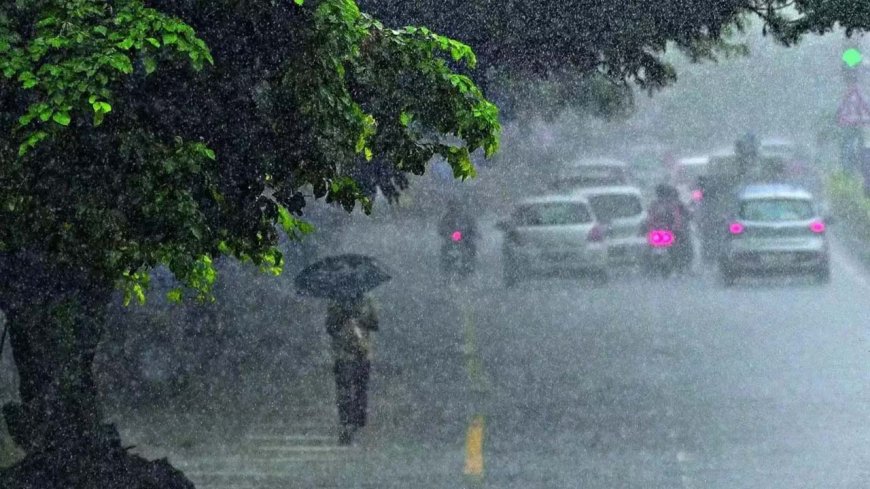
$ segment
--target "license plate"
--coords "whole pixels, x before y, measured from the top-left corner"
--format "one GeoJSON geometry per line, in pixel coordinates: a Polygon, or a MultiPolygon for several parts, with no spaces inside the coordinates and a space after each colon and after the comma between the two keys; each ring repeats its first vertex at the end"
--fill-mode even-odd
{"type": "Polygon", "coordinates": [[[652,252],[653,255],[660,256],[668,254],[669,251],[668,248],[658,247],[660,248],[652,248],[651,252],[652,252]]]}

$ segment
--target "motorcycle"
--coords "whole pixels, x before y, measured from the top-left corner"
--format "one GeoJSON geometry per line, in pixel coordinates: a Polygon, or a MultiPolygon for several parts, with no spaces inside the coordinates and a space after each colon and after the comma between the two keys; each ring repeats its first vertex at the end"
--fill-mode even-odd
{"type": "Polygon", "coordinates": [[[449,239],[443,245],[441,251],[442,265],[442,269],[445,275],[450,276],[466,277],[474,271],[476,263],[476,247],[470,236],[462,231],[457,229],[450,234],[449,239]]]}
{"type": "Polygon", "coordinates": [[[647,240],[648,246],[645,258],[645,268],[648,273],[652,275],[665,277],[670,276],[677,266],[676,262],[677,258],[676,253],[676,236],[673,231],[665,229],[652,229],[647,232],[647,240]]]}

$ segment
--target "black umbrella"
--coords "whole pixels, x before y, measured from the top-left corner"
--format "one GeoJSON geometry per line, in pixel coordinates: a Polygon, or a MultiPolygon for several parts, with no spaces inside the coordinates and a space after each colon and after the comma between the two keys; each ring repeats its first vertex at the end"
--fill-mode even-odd
{"type": "Polygon", "coordinates": [[[355,254],[345,254],[325,258],[303,269],[295,278],[295,287],[303,294],[317,297],[336,298],[351,297],[368,291],[390,280],[390,276],[374,258],[368,256],[355,254]]]}

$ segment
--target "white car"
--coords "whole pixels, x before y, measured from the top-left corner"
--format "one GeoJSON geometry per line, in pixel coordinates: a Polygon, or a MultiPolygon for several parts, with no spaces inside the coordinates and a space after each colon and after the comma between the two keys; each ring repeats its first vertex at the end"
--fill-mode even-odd
{"type": "Polygon", "coordinates": [[[606,230],[609,264],[614,265],[639,264],[647,248],[646,231],[642,226],[648,217],[643,201],[642,191],[638,188],[633,186],[614,186],[612,187],[595,187],[578,190],[572,193],[588,201],[596,218],[603,224],[606,230]]]}
{"type": "Polygon", "coordinates": [[[509,220],[500,222],[497,227],[505,233],[503,244],[503,267],[505,284],[509,286],[539,274],[550,274],[560,272],[582,272],[590,274],[599,281],[607,281],[606,269],[608,264],[605,230],[595,217],[587,200],[581,196],[561,195],[552,195],[524,200],[517,204],[509,220]]]}
{"type": "Polygon", "coordinates": [[[601,157],[597,158],[584,158],[564,164],[558,172],[557,176],[550,184],[551,190],[557,192],[570,192],[576,189],[609,185],[627,185],[631,179],[629,166],[624,161],[608,158],[601,157]]]}
{"type": "Polygon", "coordinates": [[[671,181],[673,185],[677,189],[684,204],[689,205],[697,204],[702,200],[703,196],[698,182],[698,178],[708,174],[711,166],[711,156],[697,156],[682,158],[677,161],[672,169],[671,181]]]}
{"type": "Polygon", "coordinates": [[[732,218],[727,225],[726,244],[720,262],[720,272],[725,285],[730,285],[741,276],[751,274],[794,273],[810,273],[820,283],[827,283],[830,279],[829,248],[826,232],[826,225],[811,194],[803,189],[789,185],[753,185],[745,188],[739,193],[732,218]]]}

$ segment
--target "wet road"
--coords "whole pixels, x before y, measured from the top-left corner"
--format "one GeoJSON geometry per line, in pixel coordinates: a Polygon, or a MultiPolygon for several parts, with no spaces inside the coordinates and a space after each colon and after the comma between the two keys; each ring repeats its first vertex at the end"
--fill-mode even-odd
{"type": "MultiPolygon", "coordinates": [[[[820,287],[801,280],[748,281],[728,290],[721,287],[710,272],[661,282],[631,275],[621,276],[601,288],[579,280],[557,279],[526,282],[509,291],[500,286],[497,236],[482,244],[482,272],[462,288],[450,289],[430,273],[437,257],[437,244],[416,234],[384,243],[381,237],[408,230],[381,228],[370,240],[355,240],[353,247],[375,246],[382,258],[394,257],[395,280],[378,291],[383,310],[372,391],[374,401],[371,425],[356,447],[344,450],[329,446],[327,425],[333,416],[326,398],[311,431],[304,459],[292,446],[263,451],[249,436],[247,450],[258,453],[259,472],[233,478],[234,484],[187,464],[201,487],[414,487],[461,488],[466,426],[475,413],[485,416],[485,488],[861,488],[870,486],[870,284],[866,273],[844,253],[836,252],[832,285],[820,287]]],[[[283,426],[254,429],[271,444],[300,435],[292,420],[283,426]]]]}

